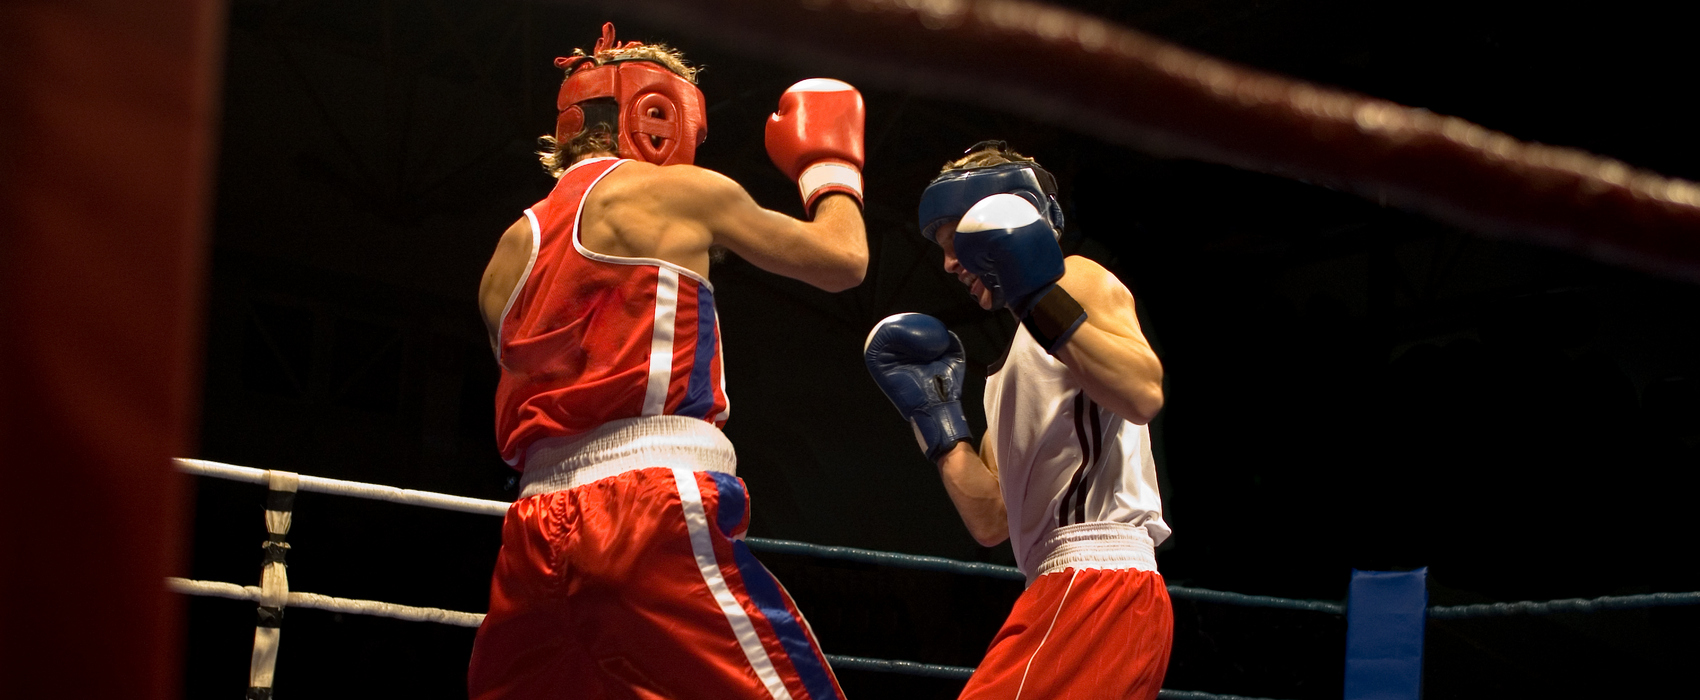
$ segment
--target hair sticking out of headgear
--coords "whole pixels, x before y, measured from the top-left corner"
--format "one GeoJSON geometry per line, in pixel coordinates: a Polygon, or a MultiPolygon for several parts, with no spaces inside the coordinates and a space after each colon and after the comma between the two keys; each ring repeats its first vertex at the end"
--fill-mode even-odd
{"type": "Polygon", "coordinates": [[[614,61],[629,60],[645,60],[658,63],[688,81],[696,83],[696,74],[701,68],[688,66],[681,52],[663,43],[647,44],[640,41],[630,41],[622,43],[616,40],[613,22],[606,22],[602,28],[602,33],[593,46],[592,51],[588,54],[581,48],[575,48],[572,56],[555,58],[554,65],[567,72],[569,80],[572,73],[582,68],[587,69],[597,67],[614,61]]]}
{"type": "Polygon", "coordinates": [[[1028,164],[1043,175],[1039,176],[1042,181],[1049,181],[1048,193],[1055,194],[1055,185],[1048,172],[1038,165],[1036,160],[1010,149],[1006,141],[1000,140],[983,140],[966,149],[963,156],[946,163],[941,169],[941,173],[959,170],[988,167],[1008,163],[1017,163],[1028,164]]]}
{"type": "Polygon", "coordinates": [[[1013,194],[1024,198],[1046,216],[1056,235],[1061,236],[1065,219],[1056,197],[1058,191],[1054,177],[1033,159],[1009,149],[1008,144],[1000,140],[987,140],[978,143],[966,150],[964,156],[949,162],[923,192],[918,214],[918,225],[923,236],[935,242],[938,228],[947,223],[954,224],[978,201],[995,194],[1013,194]]]}

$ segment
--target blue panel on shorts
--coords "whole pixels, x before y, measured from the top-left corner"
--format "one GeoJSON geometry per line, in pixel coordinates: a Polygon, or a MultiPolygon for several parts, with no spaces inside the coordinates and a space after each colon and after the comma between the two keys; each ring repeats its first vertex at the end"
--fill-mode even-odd
{"type": "Polygon", "coordinates": [[[736,561],[746,592],[778,635],[784,651],[812,700],[825,700],[840,698],[829,672],[824,666],[813,639],[800,620],[792,616],[778,582],[754,556],[743,541],[737,539],[733,544],[736,561]]]}
{"type": "Polygon", "coordinates": [[[716,484],[718,496],[716,508],[716,523],[722,534],[729,538],[733,537],[746,511],[747,494],[741,481],[734,475],[718,472],[707,472],[716,484]]]}

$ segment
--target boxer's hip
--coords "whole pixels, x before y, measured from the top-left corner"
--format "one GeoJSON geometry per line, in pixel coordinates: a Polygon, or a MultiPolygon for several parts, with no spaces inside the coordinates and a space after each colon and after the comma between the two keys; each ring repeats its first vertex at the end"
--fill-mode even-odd
{"type": "Polygon", "coordinates": [[[1069,569],[1133,569],[1151,572],[1157,572],[1153,541],[1145,526],[1115,522],[1089,522],[1057,528],[1033,546],[1028,561],[1035,562],[1026,572],[1029,585],[1041,576],[1069,569]]]}
{"type": "Polygon", "coordinates": [[[716,426],[699,419],[667,414],[610,421],[586,433],[569,437],[540,439],[527,446],[524,457],[520,499],[566,490],[632,471],[653,468],[683,469],[695,472],[713,472],[736,475],[736,456],[732,444],[716,426]]]}

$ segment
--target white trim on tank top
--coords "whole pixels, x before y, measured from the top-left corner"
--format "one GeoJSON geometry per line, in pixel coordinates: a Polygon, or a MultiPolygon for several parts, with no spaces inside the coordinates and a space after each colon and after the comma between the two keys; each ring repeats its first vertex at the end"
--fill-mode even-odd
{"type": "Polygon", "coordinates": [[[540,247],[540,225],[532,209],[528,208],[523,212],[531,229],[531,248],[528,259],[521,276],[510,293],[498,321],[497,333],[492,342],[498,364],[504,368],[502,349],[503,330],[506,318],[514,304],[520,296],[528,281],[537,260],[540,247]]]}
{"type": "MultiPolygon", "coordinates": [[[[625,265],[651,265],[674,271],[695,281],[713,291],[713,285],[705,278],[686,267],[658,258],[626,257],[609,255],[591,251],[583,245],[580,236],[581,219],[584,208],[582,199],[575,215],[572,230],[572,242],[575,250],[585,258],[605,263],[625,265]]],[[[599,182],[623,163],[632,162],[628,159],[623,159],[599,175],[586,187],[584,198],[587,199],[590,193],[599,182]]],[[[583,161],[572,167],[577,167],[583,164],[607,159],[607,157],[583,161]]]]}

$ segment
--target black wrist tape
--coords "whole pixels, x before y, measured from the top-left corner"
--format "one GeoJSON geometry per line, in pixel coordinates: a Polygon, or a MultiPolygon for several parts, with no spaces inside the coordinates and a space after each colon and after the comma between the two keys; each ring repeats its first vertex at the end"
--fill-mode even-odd
{"type": "Polygon", "coordinates": [[[1046,293],[1021,321],[1037,343],[1053,356],[1062,347],[1086,319],[1087,315],[1079,303],[1060,286],[1056,284],[1046,293]]]}

